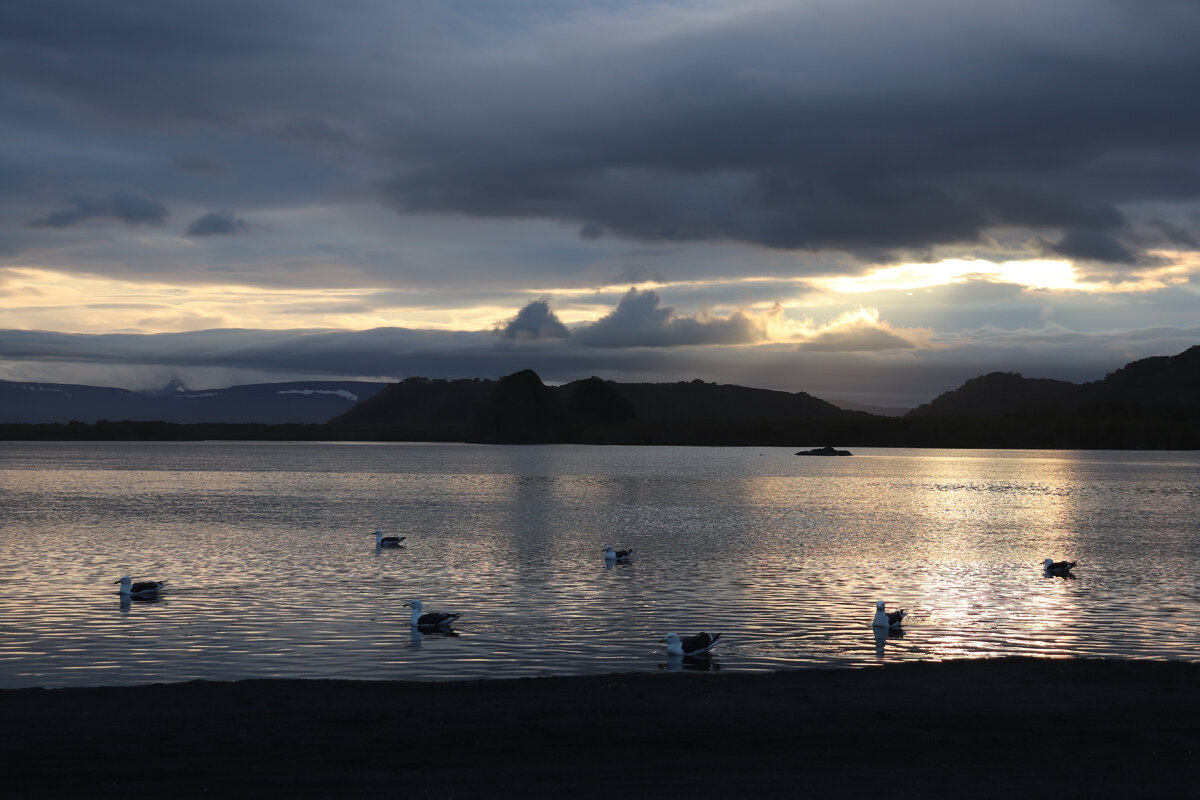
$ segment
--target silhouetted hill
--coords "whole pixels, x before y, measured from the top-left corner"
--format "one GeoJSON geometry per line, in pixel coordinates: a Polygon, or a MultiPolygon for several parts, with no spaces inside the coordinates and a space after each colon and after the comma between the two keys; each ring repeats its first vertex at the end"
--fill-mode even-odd
{"type": "Polygon", "coordinates": [[[1109,374],[1101,381],[1084,385],[1085,403],[1096,406],[1111,406],[1166,407],[1196,405],[1200,404],[1200,346],[1195,346],[1178,355],[1153,357],[1137,360],[1109,374]]]}
{"type": "Polygon", "coordinates": [[[971,379],[955,390],[943,393],[932,401],[908,412],[908,417],[957,417],[1000,416],[1034,410],[1043,411],[1049,410],[1060,411],[1078,407],[1083,399],[1080,385],[1058,380],[1025,378],[1017,373],[994,372],[989,374],[971,379]]]}
{"type": "Polygon", "coordinates": [[[632,421],[638,416],[634,406],[615,384],[596,377],[592,377],[567,384],[562,388],[561,395],[566,397],[566,424],[578,426],[610,425],[632,421]]]}
{"type": "Polygon", "coordinates": [[[1200,449],[1200,346],[1180,354],[1137,360],[1095,382],[1078,384],[998,372],[980,376],[899,418],[844,410],[802,392],[792,393],[694,381],[658,384],[623,384],[594,377],[549,387],[530,369],[494,381],[411,378],[389,386],[324,382],[258,385],[204,393],[177,392],[160,397],[93,387],[0,382],[0,438],[57,439],[277,438],[515,442],[568,442],[610,444],[767,445],[810,447],[816,445],[1005,448],[1200,449]],[[344,411],[325,424],[255,425],[222,423],[221,414],[245,416],[260,403],[273,414],[293,400],[311,412],[318,402],[342,402],[344,411]],[[88,425],[28,425],[15,416],[29,409],[84,420],[104,417],[134,421],[88,425]],[[209,410],[193,413],[206,424],[173,425],[193,402],[209,410]],[[345,410],[357,386],[372,396],[345,410]]]}
{"type": "Polygon", "coordinates": [[[831,423],[860,420],[868,415],[845,411],[809,395],[695,381],[659,384],[640,383],[624,384],[593,377],[555,387],[545,386],[533,370],[524,370],[495,382],[410,379],[385,390],[330,423],[349,437],[464,439],[483,442],[548,442],[712,444],[760,444],[795,436],[823,441],[837,433],[831,423]]]}
{"type": "Polygon", "coordinates": [[[967,381],[963,386],[909,412],[893,434],[893,443],[919,446],[1127,449],[1200,449],[1200,345],[1175,356],[1153,357],[1135,361],[1095,382],[1076,384],[1043,379],[1029,379],[1013,373],[994,373],[967,381]]]}
{"type": "Polygon", "coordinates": [[[480,410],[473,427],[473,441],[493,443],[530,443],[555,441],[563,424],[565,416],[563,406],[554,392],[543,384],[536,372],[526,369],[500,379],[485,404],[480,410]]]}
{"type": "Polygon", "coordinates": [[[388,386],[356,406],[329,420],[331,426],[346,431],[348,436],[355,438],[373,434],[385,440],[465,441],[471,436],[475,421],[495,389],[496,381],[473,379],[448,380],[414,377],[388,386]]]}
{"type": "Polygon", "coordinates": [[[615,384],[619,391],[634,407],[639,418],[647,420],[681,420],[826,419],[845,418],[849,412],[802,392],[794,393],[696,381],[658,384],[644,383],[615,384]]]}
{"type": "Polygon", "coordinates": [[[1017,373],[992,373],[969,380],[956,390],[947,392],[909,412],[907,417],[989,417],[1048,412],[1092,412],[1107,409],[1141,410],[1146,411],[1200,406],[1200,345],[1175,356],[1152,357],[1135,361],[1109,374],[1100,381],[1078,384],[1055,380],[1026,378],[1017,373]]]}

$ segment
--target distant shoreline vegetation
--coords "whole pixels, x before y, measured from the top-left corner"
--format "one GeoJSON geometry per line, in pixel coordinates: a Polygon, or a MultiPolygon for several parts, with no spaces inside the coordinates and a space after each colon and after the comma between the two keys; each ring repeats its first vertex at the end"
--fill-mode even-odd
{"type": "Polygon", "coordinates": [[[0,424],[1,440],[60,441],[414,441],[513,444],[556,443],[628,445],[907,447],[926,448],[1176,450],[1200,450],[1200,345],[1178,355],[1136,360],[1096,382],[1081,385],[1000,372],[977,377],[898,418],[845,410],[810,395],[694,381],[671,383],[619,383],[594,377],[549,387],[530,369],[496,380],[411,378],[386,386],[328,422],[301,423],[118,421],[0,424]]]}
{"type": "Polygon", "coordinates": [[[613,425],[576,426],[560,429],[555,436],[531,437],[526,430],[506,437],[499,430],[484,438],[473,434],[467,427],[350,426],[335,424],[172,423],[149,421],[100,421],[94,424],[77,423],[0,424],[0,441],[371,441],[484,442],[498,444],[562,444],[756,446],[792,447],[833,440],[844,447],[906,447],[966,449],[1031,449],[1200,450],[1200,416],[1195,408],[1149,415],[1113,410],[1091,414],[1018,414],[1000,417],[942,417],[898,418],[863,415],[859,418],[836,420],[700,420],[658,424],[631,421],[613,425]]]}

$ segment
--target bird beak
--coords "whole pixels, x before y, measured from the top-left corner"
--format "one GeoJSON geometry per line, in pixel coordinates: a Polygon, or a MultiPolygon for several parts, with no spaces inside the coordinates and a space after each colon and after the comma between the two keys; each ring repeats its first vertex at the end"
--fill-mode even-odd
{"type": "Polygon", "coordinates": [[[404,606],[402,607],[412,607],[410,603],[406,603],[402,605],[404,606]]]}

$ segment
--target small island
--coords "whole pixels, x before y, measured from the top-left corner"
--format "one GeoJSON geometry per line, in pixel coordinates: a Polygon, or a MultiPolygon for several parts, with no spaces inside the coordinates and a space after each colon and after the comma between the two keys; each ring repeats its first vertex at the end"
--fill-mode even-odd
{"type": "Polygon", "coordinates": [[[851,452],[847,450],[839,450],[830,446],[797,452],[795,455],[802,456],[852,456],[851,452]]]}

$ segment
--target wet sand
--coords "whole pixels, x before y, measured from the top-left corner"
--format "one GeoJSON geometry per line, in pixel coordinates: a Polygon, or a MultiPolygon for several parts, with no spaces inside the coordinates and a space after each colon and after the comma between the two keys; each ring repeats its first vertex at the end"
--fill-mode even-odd
{"type": "Polygon", "coordinates": [[[0,782],[9,797],[191,796],[326,797],[679,797],[686,793],[731,797],[1004,797],[1039,794],[1070,797],[1190,796],[1200,790],[1200,664],[1083,660],[999,659],[893,665],[857,670],[796,670],[769,674],[671,673],[433,683],[265,680],[168,684],[133,687],[0,690],[0,782]]]}

